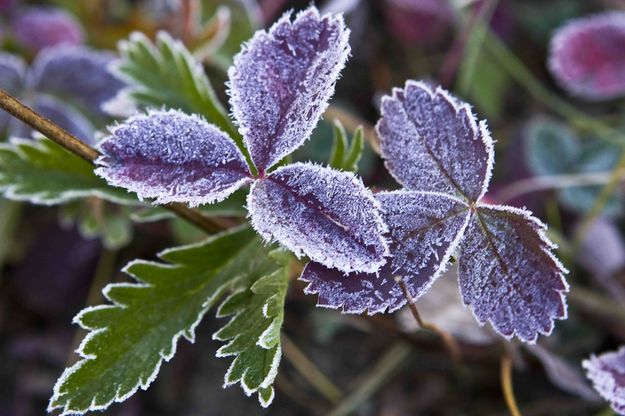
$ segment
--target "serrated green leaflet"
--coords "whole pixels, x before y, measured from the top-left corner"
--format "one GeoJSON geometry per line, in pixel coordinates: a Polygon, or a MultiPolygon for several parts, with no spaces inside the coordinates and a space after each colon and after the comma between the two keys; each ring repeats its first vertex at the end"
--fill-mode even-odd
{"type": "Polygon", "coordinates": [[[225,385],[240,383],[247,395],[257,391],[260,404],[267,408],[273,398],[273,384],[281,356],[280,331],[284,316],[284,303],[288,286],[290,254],[283,250],[276,250],[269,255],[274,259],[274,271],[254,281],[246,288],[233,294],[224,301],[218,311],[217,317],[233,316],[230,322],[215,334],[213,338],[229,342],[219,349],[217,355],[223,357],[231,356],[235,357],[225,377],[225,385]]]}
{"type": "Polygon", "coordinates": [[[239,147],[243,150],[243,141],[224,108],[217,98],[203,68],[181,42],[175,40],[168,34],[164,32],[159,33],[154,44],[143,34],[135,31],[128,40],[120,42],[119,49],[121,57],[113,69],[118,76],[131,85],[125,90],[139,106],[146,108],[160,108],[165,107],[202,115],[210,122],[216,125],[233,138],[239,147]]]}
{"type": "Polygon", "coordinates": [[[193,342],[195,328],[205,313],[230,288],[247,287],[265,276],[271,276],[276,270],[276,260],[268,255],[270,250],[250,228],[245,227],[217,235],[202,243],[163,251],[159,256],[165,263],[138,261],[131,262],[124,270],[140,282],[133,284],[111,284],[105,290],[105,296],[115,304],[85,309],[74,320],[83,327],[91,331],[79,348],[82,360],[66,370],[57,383],[48,410],[61,409],[63,415],[107,408],[112,402],[125,400],[139,388],[146,389],[156,376],[162,361],[173,357],[178,339],[182,336],[193,342]]]}
{"type": "Polygon", "coordinates": [[[0,144],[0,189],[7,199],[25,201],[37,204],[51,205],[58,204],[88,197],[97,197],[121,204],[139,204],[136,198],[123,189],[111,187],[103,180],[93,173],[93,166],[77,156],[70,153],[55,143],[45,138],[39,138],[35,140],[27,139],[13,139],[8,143],[0,144]]]}

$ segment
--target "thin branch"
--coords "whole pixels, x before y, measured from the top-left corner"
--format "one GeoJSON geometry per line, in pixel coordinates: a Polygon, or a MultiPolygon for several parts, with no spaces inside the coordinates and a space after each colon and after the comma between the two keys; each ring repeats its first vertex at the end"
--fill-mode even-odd
{"type": "Polygon", "coordinates": [[[501,385],[505,400],[511,416],[521,416],[520,410],[517,405],[514,393],[512,381],[512,361],[508,355],[504,354],[501,359],[501,385]]]}
{"type": "MultiPolygon", "coordinates": [[[[25,105],[2,89],[0,89],[0,107],[16,118],[27,124],[48,138],[74,154],[93,164],[100,155],[98,151],[71,134],[56,124],[40,115],[25,105]]],[[[209,233],[213,233],[222,230],[223,226],[198,212],[189,208],[182,204],[176,203],[163,205],[163,207],[196,226],[209,233]]]]}
{"type": "Polygon", "coordinates": [[[407,286],[401,277],[396,277],[396,281],[398,282],[412,314],[419,326],[424,329],[432,331],[440,337],[448,350],[454,362],[459,364],[461,357],[461,351],[458,344],[452,335],[433,324],[422,320],[415,303],[414,299],[410,293],[407,286]]]}
{"type": "Polygon", "coordinates": [[[290,338],[283,333],[281,339],[282,343],[281,345],[285,357],[301,375],[325,397],[329,401],[333,404],[339,403],[342,399],[344,395],[342,391],[324,374],[315,366],[290,338]]]}
{"type": "MultiPolygon", "coordinates": [[[[607,172],[598,172],[562,175],[538,176],[520,180],[509,185],[498,192],[495,196],[496,201],[500,203],[505,203],[524,194],[546,190],[588,186],[597,185],[606,185],[612,178],[613,174],[612,170],[607,172]]],[[[618,177],[619,181],[625,181],[625,173],[618,177]]]]}

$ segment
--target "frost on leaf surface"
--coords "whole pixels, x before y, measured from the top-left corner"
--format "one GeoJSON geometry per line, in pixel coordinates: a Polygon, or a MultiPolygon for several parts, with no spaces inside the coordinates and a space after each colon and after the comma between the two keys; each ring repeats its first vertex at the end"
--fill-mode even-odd
{"type": "Polygon", "coordinates": [[[279,168],[269,176],[254,183],[248,197],[248,207],[253,227],[267,240],[276,240],[291,250],[298,256],[305,255],[318,262],[345,272],[359,271],[366,272],[376,272],[385,262],[389,250],[382,234],[387,230],[378,212],[378,204],[359,179],[352,174],[308,164],[298,163],[279,168]]]}
{"type": "Polygon", "coordinates": [[[83,340],[78,351],[82,359],[64,372],[55,385],[54,394],[49,403],[49,411],[60,409],[62,415],[76,414],[105,409],[114,402],[123,402],[140,388],[146,390],[155,378],[163,361],[168,361],[174,356],[178,341],[183,337],[193,343],[195,336],[195,329],[208,310],[233,286],[244,280],[243,287],[273,272],[276,263],[269,257],[269,251],[251,229],[246,227],[219,234],[201,243],[167,250],[160,254],[161,262],[133,261],[125,269],[137,282],[108,285],[104,292],[111,304],[87,308],[75,318],[75,322],[90,332],[83,340]]]}
{"type": "MultiPolygon", "coordinates": [[[[15,95],[21,92],[24,82],[24,75],[26,72],[26,63],[18,56],[4,52],[0,52],[0,88],[5,90],[11,94],[15,95]]],[[[11,117],[7,112],[0,110],[0,133],[5,129],[11,117]]]]}
{"type": "Polygon", "coordinates": [[[95,50],[84,46],[70,45],[63,44],[55,47],[47,48],[40,53],[32,64],[33,82],[37,91],[48,93],[65,99],[74,100],[95,115],[102,115],[101,105],[115,96],[125,84],[116,78],[107,70],[107,66],[116,59],[113,53],[95,50]]]}
{"type": "Polygon", "coordinates": [[[551,41],[549,59],[549,67],[556,80],[570,93],[589,100],[598,100],[614,98],[625,95],[625,53],[625,12],[609,12],[582,18],[575,19],[556,31],[551,41]]]}
{"type": "Polygon", "coordinates": [[[613,410],[621,415],[625,415],[625,347],[621,347],[618,351],[605,353],[598,356],[593,356],[588,359],[583,361],[583,366],[586,370],[587,376],[592,382],[594,387],[601,396],[609,402],[613,410]]]}
{"type": "Polygon", "coordinates": [[[255,165],[260,171],[264,171],[297,148],[310,136],[334,91],[334,85],[346,61],[349,51],[348,41],[349,31],[345,26],[341,16],[337,15],[320,16],[317,10],[312,7],[300,13],[293,22],[289,13],[282,17],[268,32],[259,31],[234,59],[234,64],[229,71],[231,104],[233,112],[255,165]]]}
{"type": "Polygon", "coordinates": [[[455,249],[466,225],[468,216],[467,205],[445,195],[420,194],[400,191],[376,194],[376,197],[381,204],[384,220],[390,229],[387,235],[390,242],[390,251],[394,257],[377,273],[352,273],[346,275],[337,270],[329,269],[317,263],[310,263],[302,273],[301,280],[309,283],[304,292],[318,295],[318,306],[341,309],[346,313],[361,313],[366,311],[370,313],[393,312],[405,304],[405,299],[400,287],[396,282],[396,277],[401,277],[414,298],[421,296],[445,269],[451,255],[455,249]]]}
{"type": "Polygon", "coordinates": [[[549,335],[554,327],[554,319],[564,319],[567,315],[564,295],[569,289],[564,277],[565,269],[551,252],[554,247],[544,234],[545,226],[526,211],[504,206],[480,206],[470,221],[460,247],[459,266],[459,277],[460,289],[464,303],[471,308],[480,324],[488,320],[499,333],[508,338],[515,335],[523,341],[534,343],[539,333],[549,335]]]}
{"type": "Polygon", "coordinates": [[[61,44],[79,44],[84,42],[84,35],[83,30],[79,22],[69,13],[59,8],[47,6],[38,6],[21,9],[12,20],[11,28],[13,37],[23,46],[35,51],[61,44]]]}
{"type": "Polygon", "coordinates": [[[247,166],[242,154],[231,139],[218,129],[197,116],[191,116],[174,110],[153,112],[133,117],[112,129],[111,135],[98,144],[102,155],[97,161],[98,168],[95,172],[112,185],[122,187],[138,194],[140,198],[156,198],[156,203],[185,202],[193,206],[221,201],[250,180],[247,166]]]}
{"type": "Polygon", "coordinates": [[[422,82],[408,81],[404,89],[394,88],[392,96],[383,97],[381,109],[382,117],[376,126],[380,138],[382,154],[386,162],[387,168],[400,184],[411,190],[420,191],[442,192],[463,197],[471,201],[477,201],[486,191],[493,162],[493,143],[484,120],[478,124],[468,105],[459,101],[440,88],[434,90],[422,82]]]}

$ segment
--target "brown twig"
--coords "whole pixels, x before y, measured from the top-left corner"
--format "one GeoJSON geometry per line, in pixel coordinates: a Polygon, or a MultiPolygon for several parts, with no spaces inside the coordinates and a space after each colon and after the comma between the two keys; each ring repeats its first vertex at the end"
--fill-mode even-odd
{"type": "Polygon", "coordinates": [[[454,362],[459,363],[461,359],[461,351],[458,344],[452,335],[433,324],[422,320],[415,303],[414,299],[410,293],[407,286],[401,277],[395,277],[407,301],[410,310],[417,323],[421,328],[432,331],[440,337],[448,350],[454,362]]]}
{"type": "MultiPolygon", "coordinates": [[[[2,89],[0,89],[0,107],[11,115],[20,120],[72,153],[93,164],[100,155],[98,151],[71,134],[56,124],[40,115],[2,89]]],[[[207,232],[212,233],[222,230],[224,227],[198,212],[189,208],[182,204],[175,203],[164,205],[163,207],[207,232]]]]}
{"type": "Polygon", "coordinates": [[[511,416],[521,416],[520,410],[517,405],[514,393],[512,381],[512,360],[508,355],[504,354],[501,359],[501,383],[502,389],[507,406],[511,416]]]}

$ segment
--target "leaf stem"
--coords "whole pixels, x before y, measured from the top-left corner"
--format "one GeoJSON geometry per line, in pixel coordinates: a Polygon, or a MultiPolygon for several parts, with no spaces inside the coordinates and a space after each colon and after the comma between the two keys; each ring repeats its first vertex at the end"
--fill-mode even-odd
{"type": "Polygon", "coordinates": [[[455,363],[459,363],[461,359],[461,351],[458,344],[451,334],[443,330],[434,324],[424,321],[421,317],[416,306],[415,301],[409,291],[407,286],[401,277],[397,276],[396,280],[400,287],[407,302],[409,308],[418,325],[422,328],[433,332],[439,336],[445,345],[455,363]]]}
{"type": "Polygon", "coordinates": [[[336,404],[340,402],[344,395],[342,391],[324,374],[314,365],[289,337],[283,334],[281,338],[283,351],[285,356],[297,371],[331,403],[336,404]]]}
{"type": "MultiPolygon", "coordinates": [[[[27,124],[39,132],[65,149],[74,154],[93,164],[100,155],[98,151],[71,134],[56,124],[40,115],[2,89],[0,89],[0,107],[14,117],[27,124]]],[[[224,228],[221,225],[203,215],[197,211],[191,209],[180,203],[166,204],[163,207],[208,233],[214,233],[224,228]]]]}
{"type": "Polygon", "coordinates": [[[501,359],[501,383],[502,389],[507,406],[511,416],[521,416],[520,410],[517,405],[514,393],[512,379],[512,361],[508,355],[504,354],[501,359]]]}

